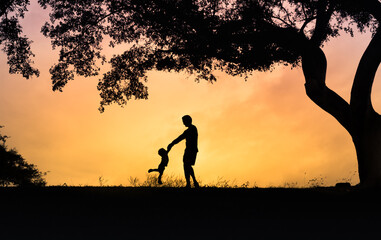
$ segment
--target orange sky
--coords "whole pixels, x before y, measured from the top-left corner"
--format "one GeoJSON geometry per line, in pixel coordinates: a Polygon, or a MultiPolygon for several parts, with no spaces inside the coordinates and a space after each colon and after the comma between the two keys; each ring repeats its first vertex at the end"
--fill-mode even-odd
{"type": "MultiPolygon", "coordinates": [[[[191,115],[199,133],[199,153],[195,167],[196,174],[204,184],[215,182],[219,177],[239,183],[248,181],[261,187],[282,186],[286,183],[298,182],[299,186],[306,185],[309,179],[324,177],[326,186],[350,177],[353,183],[358,183],[358,177],[353,175],[357,168],[355,152],[350,136],[333,117],[323,111],[308,99],[304,90],[304,81],[301,69],[291,69],[281,66],[269,73],[255,73],[246,81],[217,72],[218,82],[214,84],[193,82],[194,77],[184,74],[157,72],[149,72],[149,100],[131,101],[123,108],[116,105],[107,108],[103,114],[98,113],[99,97],[96,87],[98,78],[77,78],[65,87],[63,92],[52,92],[49,71],[50,66],[57,61],[57,52],[51,51],[50,41],[42,36],[39,30],[48,15],[33,4],[23,23],[25,33],[34,41],[32,48],[36,56],[34,60],[41,73],[41,77],[26,80],[19,76],[9,74],[5,53],[0,53],[0,114],[0,125],[5,125],[1,133],[12,136],[7,142],[10,147],[16,147],[27,161],[37,165],[40,170],[48,171],[47,180],[50,185],[66,184],[71,185],[99,185],[98,178],[102,175],[108,185],[128,185],[130,176],[145,179],[147,170],[158,165],[160,161],[157,150],[164,147],[185,130],[180,118],[186,114],[191,115]]],[[[370,34],[357,34],[354,38],[344,35],[327,43],[324,48],[328,61],[327,85],[348,101],[352,82],[357,64],[370,39],[370,34]]],[[[170,161],[165,173],[183,177],[182,156],[185,144],[181,143],[175,146],[169,155],[170,161]]],[[[376,111],[381,105],[381,96],[376,94],[381,90],[380,74],[377,74],[373,94],[373,100],[376,111]]],[[[111,56],[115,50],[106,49],[107,56],[111,56]]]]}

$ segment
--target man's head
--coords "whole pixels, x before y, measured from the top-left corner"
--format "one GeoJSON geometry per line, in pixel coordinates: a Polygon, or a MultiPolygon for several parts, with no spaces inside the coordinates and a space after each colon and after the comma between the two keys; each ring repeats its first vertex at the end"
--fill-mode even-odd
{"type": "Polygon", "coordinates": [[[192,123],[192,118],[188,115],[186,115],[182,117],[183,124],[187,127],[189,127],[192,123]]]}

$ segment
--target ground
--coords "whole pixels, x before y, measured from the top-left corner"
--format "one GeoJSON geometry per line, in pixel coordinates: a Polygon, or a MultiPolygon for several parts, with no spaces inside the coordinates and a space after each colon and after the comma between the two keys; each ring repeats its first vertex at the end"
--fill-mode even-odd
{"type": "Polygon", "coordinates": [[[179,188],[85,187],[47,187],[43,188],[0,188],[0,239],[8,240],[13,239],[299,239],[377,239],[381,232],[381,200],[378,191],[353,188],[315,188],[303,189],[281,188],[212,188],[190,189],[179,188]]]}

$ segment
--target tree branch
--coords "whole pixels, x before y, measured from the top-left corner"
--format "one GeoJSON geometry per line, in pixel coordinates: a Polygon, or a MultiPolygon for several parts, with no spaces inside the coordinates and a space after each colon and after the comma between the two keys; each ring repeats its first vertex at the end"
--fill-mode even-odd
{"type": "Polygon", "coordinates": [[[308,24],[312,21],[316,19],[316,16],[308,18],[306,18],[305,21],[299,31],[301,33],[305,32],[304,31],[304,30],[308,24]]]}
{"type": "Polygon", "coordinates": [[[295,26],[291,25],[284,20],[280,17],[276,16],[273,15],[272,18],[275,19],[279,20],[283,23],[288,27],[293,27],[295,26]]]}
{"type": "Polygon", "coordinates": [[[309,98],[317,105],[337,119],[340,124],[350,133],[352,132],[351,128],[350,115],[350,108],[348,103],[337,94],[326,86],[325,82],[326,74],[327,63],[326,58],[324,52],[320,48],[316,47],[311,47],[306,49],[302,56],[302,67],[306,82],[305,85],[306,92],[309,98]]]}
{"type": "Polygon", "coordinates": [[[327,5],[327,1],[319,1],[319,6],[317,10],[316,23],[315,29],[312,37],[311,38],[311,42],[317,47],[321,45],[321,44],[325,39],[327,35],[327,28],[332,15],[334,10],[332,6],[328,4],[328,8],[326,11],[327,5]]]}
{"type": "Polygon", "coordinates": [[[372,87],[377,70],[381,60],[381,30],[378,28],[377,32],[370,42],[361,59],[358,66],[352,87],[350,104],[352,109],[357,112],[362,111],[374,110],[373,109],[371,101],[371,93],[372,87]]]}

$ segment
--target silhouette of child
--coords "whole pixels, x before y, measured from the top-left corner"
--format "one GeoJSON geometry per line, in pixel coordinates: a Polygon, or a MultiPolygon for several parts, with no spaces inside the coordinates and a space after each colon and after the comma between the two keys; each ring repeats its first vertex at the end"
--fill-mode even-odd
{"type": "Polygon", "coordinates": [[[168,156],[168,152],[163,148],[160,148],[158,151],[158,153],[161,157],[161,161],[157,169],[149,169],[147,173],[156,172],[154,171],[159,172],[158,183],[158,184],[162,184],[161,178],[165,169],[165,168],[168,164],[169,160],[168,156]]]}

